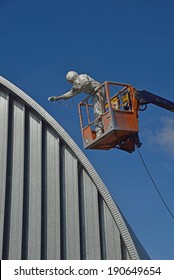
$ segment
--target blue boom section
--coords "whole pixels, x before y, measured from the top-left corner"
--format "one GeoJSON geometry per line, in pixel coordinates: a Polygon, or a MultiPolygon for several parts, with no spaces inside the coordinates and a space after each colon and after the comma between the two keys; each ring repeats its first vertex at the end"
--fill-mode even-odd
{"type": "Polygon", "coordinates": [[[149,104],[150,103],[163,108],[170,111],[174,112],[174,102],[170,101],[166,99],[151,93],[145,90],[144,90],[137,91],[136,96],[136,97],[141,105],[149,104]]]}

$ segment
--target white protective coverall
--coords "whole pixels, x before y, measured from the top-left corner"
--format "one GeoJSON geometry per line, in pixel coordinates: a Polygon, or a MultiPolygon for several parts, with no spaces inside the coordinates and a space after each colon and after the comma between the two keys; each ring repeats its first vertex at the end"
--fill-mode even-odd
{"type": "MultiPolygon", "coordinates": [[[[69,71],[66,76],[66,78],[69,82],[73,84],[73,85],[70,91],[59,96],[52,96],[47,99],[53,102],[56,101],[60,99],[69,99],[81,93],[91,94],[95,93],[100,85],[100,83],[92,78],[86,74],[80,74],[80,75],[74,71],[69,71]]],[[[92,97],[92,101],[94,106],[94,117],[97,118],[102,115],[103,109],[99,101],[98,95],[94,94],[92,97]]],[[[98,138],[103,132],[102,130],[103,126],[101,121],[96,121],[95,126],[96,134],[98,138]]],[[[105,93],[104,89],[101,89],[100,92],[103,107],[104,107],[105,99],[105,93]]]]}

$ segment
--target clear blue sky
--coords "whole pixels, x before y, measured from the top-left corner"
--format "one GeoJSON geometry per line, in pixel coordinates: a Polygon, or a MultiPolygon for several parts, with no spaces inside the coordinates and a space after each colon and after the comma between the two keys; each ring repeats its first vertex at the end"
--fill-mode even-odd
{"type": "MultiPolygon", "coordinates": [[[[130,154],[118,150],[104,151],[88,151],[83,149],[77,109],[77,104],[84,96],[76,96],[73,107],[66,107],[57,103],[53,103],[47,101],[48,96],[62,94],[70,89],[70,85],[66,82],[65,75],[68,70],[75,70],[79,73],[86,73],[100,81],[108,80],[129,83],[139,89],[145,89],[174,101],[174,90],[173,86],[174,74],[174,0],[114,0],[102,1],[92,0],[84,1],[76,0],[72,1],[42,0],[0,0],[0,74],[23,90],[34,99],[54,117],[77,143],[96,169],[133,229],[152,259],[174,259],[174,221],[169,215],[162,203],[141,162],[137,152],[130,154]]],[[[149,105],[147,110],[140,113],[140,138],[143,144],[141,150],[144,159],[162,195],[172,212],[174,213],[174,114],[153,105],[149,105]]],[[[73,100],[68,100],[67,104],[71,105],[73,100]]]]}

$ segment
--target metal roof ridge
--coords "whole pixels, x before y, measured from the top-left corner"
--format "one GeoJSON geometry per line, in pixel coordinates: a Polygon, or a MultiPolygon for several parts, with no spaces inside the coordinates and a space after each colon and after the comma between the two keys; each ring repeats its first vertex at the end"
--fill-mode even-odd
{"type": "Polygon", "coordinates": [[[131,257],[131,259],[140,259],[137,249],[134,244],[132,237],[128,230],[124,220],[116,204],[105,185],[98,174],[95,169],[87,158],[75,142],[62,127],[51,115],[27,94],[12,83],[0,75],[0,84],[1,84],[14,93],[26,103],[34,109],[46,122],[50,124],[59,135],[67,144],[75,154],[77,158],[82,164],[85,168],[88,173],[96,186],[98,190],[101,194],[113,217],[119,229],[126,246],[131,257]]]}

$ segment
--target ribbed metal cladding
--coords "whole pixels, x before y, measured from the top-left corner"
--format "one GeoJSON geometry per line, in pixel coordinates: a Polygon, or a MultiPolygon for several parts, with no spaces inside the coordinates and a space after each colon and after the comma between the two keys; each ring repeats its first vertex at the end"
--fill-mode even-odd
{"type": "Polygon", "coordinates": [[[91,259],[149,259],[148,255],[138,242],[133,242],[136,238],[128,228],[125,221],[107,189],[94,169],[82,152],[70,137],[56,121],[41,107],[27,95],[4,78],[0,77],[0,198],[0,259],[57,259],[82,260],[91,259]]]}

